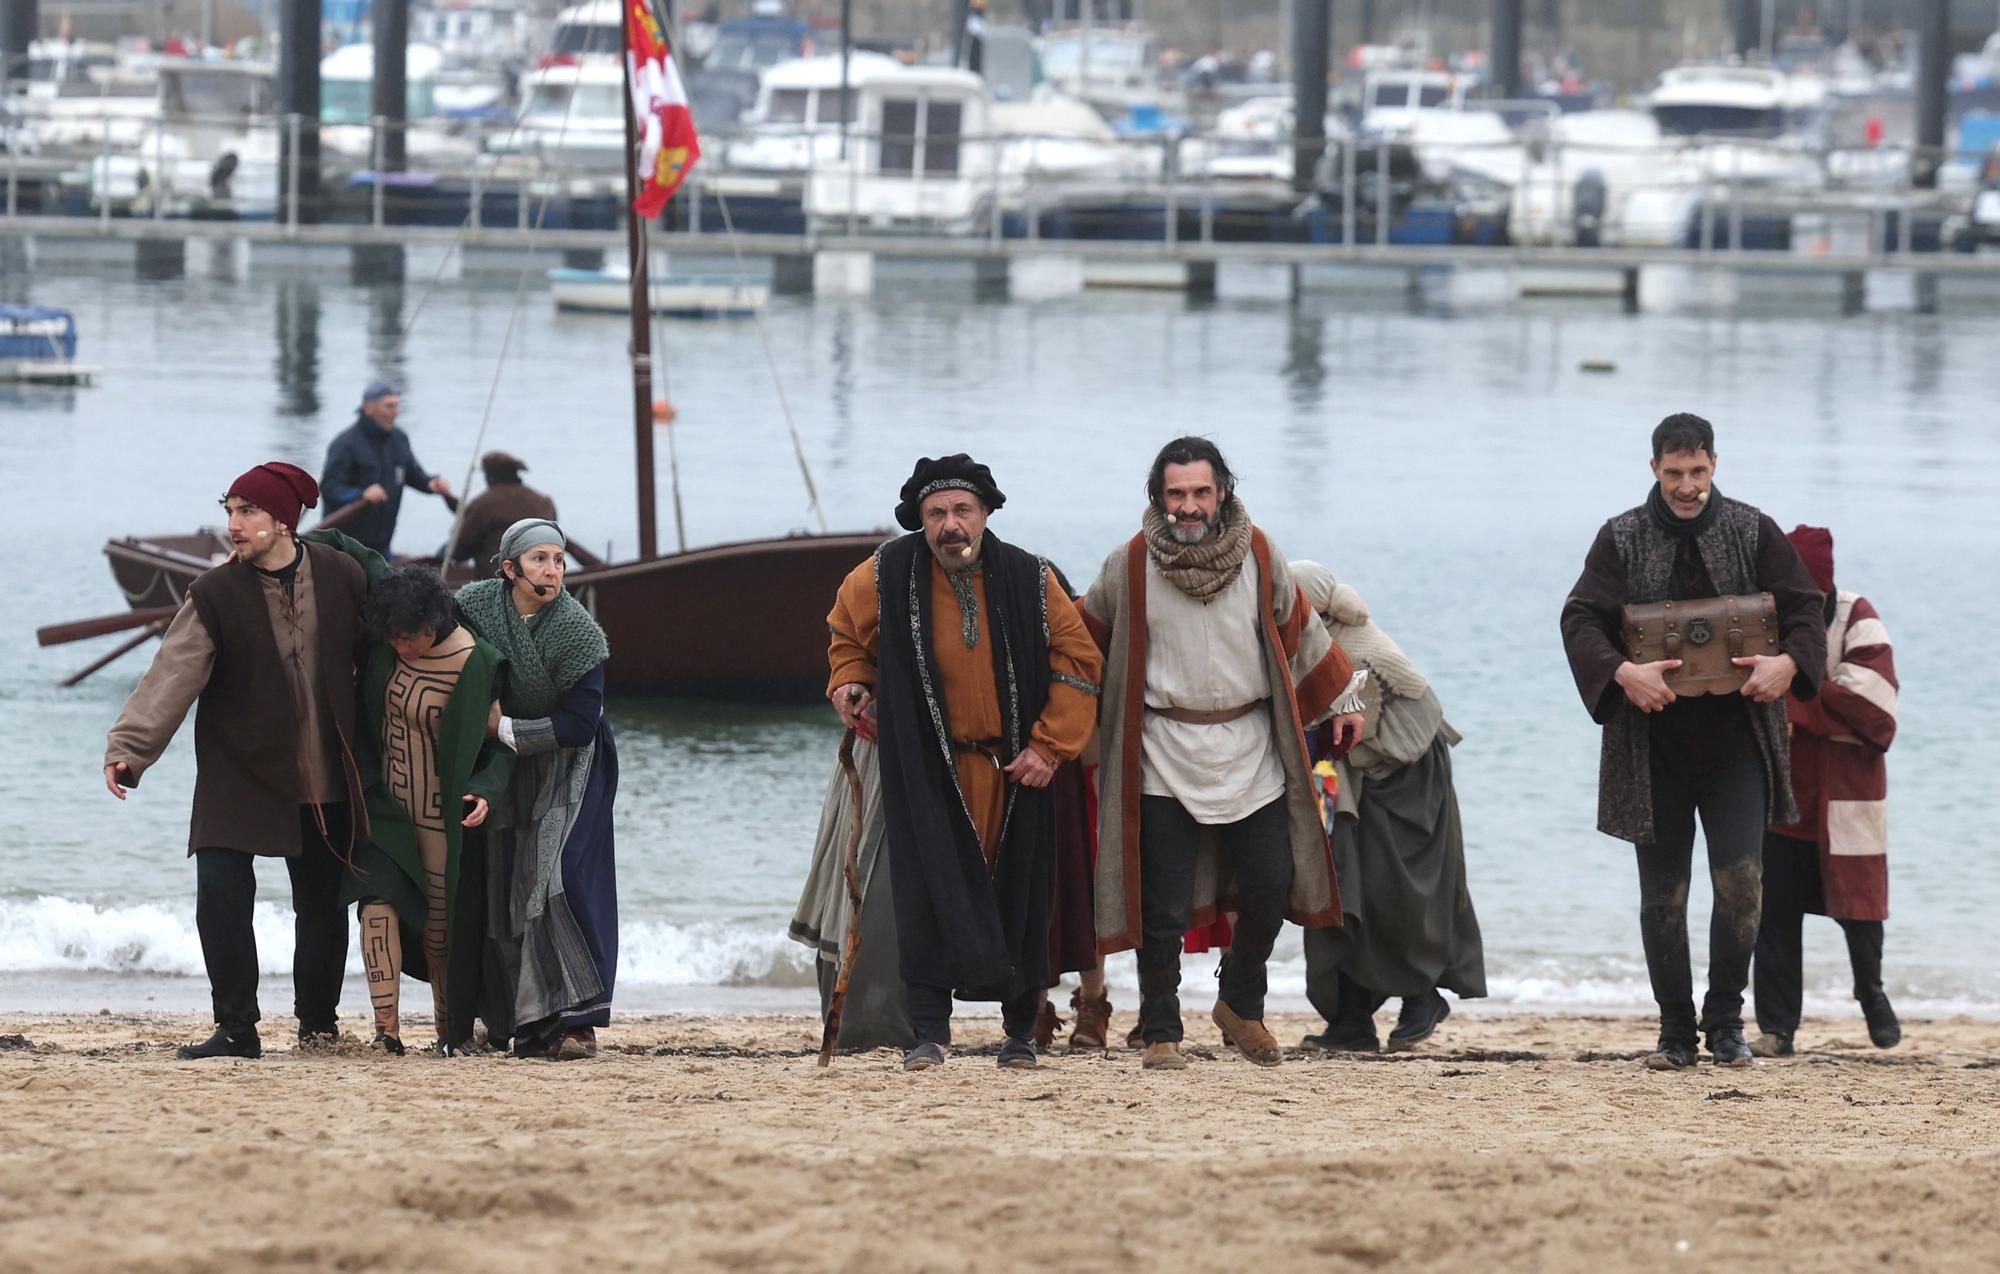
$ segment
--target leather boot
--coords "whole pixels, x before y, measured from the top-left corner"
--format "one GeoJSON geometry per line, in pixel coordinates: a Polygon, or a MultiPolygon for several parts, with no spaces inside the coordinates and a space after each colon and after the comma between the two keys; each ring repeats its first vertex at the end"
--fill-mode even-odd
{"type": "Polygon", "coordinates": [[[1745,1040],[1741,1028],[1732,1026],[1709,1030],[1707,1037],[1708,1048],[1715,1065],[1733,1069],[1749,1067],[1754,1064],[1753,1052],[1745,1040]]]}
{"type": "Polygon", "coordinates": [[[1412,1050],[1432,1036],[1437,1028],[1450,1014],[1450,1004],[1434,989],[1424,996],[1404,998],[1396,1027],[1392,1030],[1385,1050],[1392,1053],[1412,1050]]]}
{"type": "Polygon", "coordinates": [[[1879,994],[1861,1002],[1871,1041],[1879,1049],[1893,1049],[1901,1040],[1900,1022],[1885,994],[1879,994]]]}
{"type": "Polygon", "coordinates": [[[1178,1043],[1170,1041],[1159,1041],[1146,1046],[1141,1065],[1144,1070],[1178,1070],[1185,1069],[1187,1063],[1178,1043]]]}
{"type": "Polygon", "coordinates": [[[1063,1030],[1065,1023],[1057,1014],[1045,996],[1040,1003],[1033,1034],[1034,1045],[1040,1052],[1047,1052],[1052,1048],[1055,1036],[1063,1030]]]}
{"type": "Polygon", "coordinates": [[[179,1046],[176,1055],[180,1060],[201,1060],[220,1057],[246,1059],[261,1058],[261,1042],[254,1028],[244,1029],[233,1035],[227,1028],[218,1027],[208,1040],[201,1043],[179,1046]]]}
{"type": "Polygon", "coordinates": [[[1105,1051],[1108,1046],[1113,1006],[1106,991],[1094,1000],[1083,999],[1083,992],[1080,988],[1072,994],[1071,1006],[1075,1014],[1075,1023],[1070,1033],[1068,1047],[1070,1051],[1105,1051]]]}
{"type": "Polygon", "coordinates": [[[1273,1067],[1282,1063],[1282,1052],[1275,1039],[1260,1020],[1249,1020],[1238,1015],[1226,1004],[1218,999],[1211,1016],[1222,1033],[1226,1043],[1235,1048],[1248,1060],[1260,1066],[1273,1067]]]}

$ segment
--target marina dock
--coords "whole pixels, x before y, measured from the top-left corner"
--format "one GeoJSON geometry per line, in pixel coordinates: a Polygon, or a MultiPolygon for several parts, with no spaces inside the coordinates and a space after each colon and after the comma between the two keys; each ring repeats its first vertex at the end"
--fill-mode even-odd
{"type": "MultiPolygon", "coordinates": [[[[1100,286],[1166,288],[1218,299],[1284,301],[1312,291],[1431,292],[1463,300],[1558,296],[1599,296],[1633,308],[1670,308],[1689,301],[1730,308],[1751,281],[1776,279],[1785,287],[1824,290],[1846,313],[1885,308],[1933,311],[1965,304],[1987,311],[2000,304],[2000,254],[1889,252],[1867,255],[1724,249],[1115,241],[851,234],[735,234],[656,231],[652,242],[675,260],[700,259],[708,269],[731,269],[740,255],[745,276],[768,282],[776,294],[865,295],[876,290],[879,264],[918,263],[945,281],[961,279],[987,299],[1042,300],[1100,286]]],[[[129,261],[148,278],[179,274],[193,262],[243,269],[330,268],[372,278],[438,270],[440,254],[455,258],[460,273],[503,272],[531,264],[597,265],[623,257],[620,230],[441,227],[45,216],[0,217],[0,259],[46,269],[67,261],[129,261]]]]}

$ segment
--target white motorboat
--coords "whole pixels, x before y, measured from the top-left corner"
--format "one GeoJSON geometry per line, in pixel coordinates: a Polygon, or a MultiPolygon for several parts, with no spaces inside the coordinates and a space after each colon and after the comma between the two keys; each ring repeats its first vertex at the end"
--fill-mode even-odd
{"type": "Polygon", "coordinates": [[[594,60],[553,64],[531,72],[523,80],[524,104],[517,128],[493,138],[488,151],[506,161],[522,162],[539,171],[553,170],[561,176],[600,179],[618,177],[624,165],[624,89],[622,68],[614,62],[594,60]]]}
{"type": "MultiPolygon", "coordinates": [[[[769,289],[767,285],[746,282],[729,275],[654,275],[649,282],[649,297],[652,313],[665,316],[699,318],[755,316],[768,303],[769,289]]],[[[548,271],[551,295],[558,310],[629,315],[632,309],[632,281],[629,271],[622,268],[597,270],[559,268],[548,271]]]]}
{"type": "Polygon", "coordinates": [[[1107,120],[1115,121],[1129,116],[1135,107],[1157,107],[1168,114],[1184,114],[1186,106],[1184,94],[1161,83],[1158,42],[1152,30],[1136,24],[1108,27],[1087,24],[1055,30],[1041,37],[1038,46],[1043,76],[1060,90],[1087,103],[1107,120]]]}
{"type": "Polygon", "coordinates": [[[1000,209],[1018,207],[1028,198],[1049,199],[1065,184],[1090,181],[1122,183],[1159,176],[1164,153],[1159,146],[1123,143],[1095,111],[1051,86],[1041,86],[1024,102],[996,102],[987,81],[972,72],[944,66],[898,66],[896,73],[870,77],[856,88],[854,123],[846,162],[819,165],[807,179],[804,205],[809,221],[861,230],[896,229],[962,233],[987,226],[1000,209]]]}
{"type": "MultiPolygon", "coordinates": [[[[479,152],[478,135],[452,128],[446,111],[490,109],[501,103],[505,90],[498,77],[447,71],[442,50],[430,44],[412,43],[406,47],[405,156],[413,166],[462,165],[479,152]]],[[[376,143],[373,104],[374,52],[372,43],[345,44],[322,60],[321,147],[354,168],[373,168],[376,143]]]]}

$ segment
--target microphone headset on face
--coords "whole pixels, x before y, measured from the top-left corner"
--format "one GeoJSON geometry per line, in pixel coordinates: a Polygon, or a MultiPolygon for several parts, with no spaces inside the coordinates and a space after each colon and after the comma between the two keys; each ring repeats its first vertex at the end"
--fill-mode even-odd
{"type": "Polygon", "coordinates": [[[510,582],[523,582],[528,584],[538,597],[547,597],[555,590],[529,579],[524,575],[519,573],[518,563],[510,561],[502,565],[514,565],[514,572],[506,575],[510,582]]]}

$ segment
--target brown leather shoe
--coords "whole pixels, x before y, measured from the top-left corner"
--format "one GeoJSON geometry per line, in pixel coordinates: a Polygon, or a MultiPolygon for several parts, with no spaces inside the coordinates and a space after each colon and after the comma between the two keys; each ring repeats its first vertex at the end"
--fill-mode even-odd
{"type": "Polygon", "coordinates": [[[581,1060],[597,1057],[598,1047],[593,1028],[584,1028],[564,1033],[555,1051],[558,1060],[581,1060]]]}
{"type": "Polygon", "coordinates": [[[1057,1015],[1046,996],[1041,1002],[1038,1013],[1033,1035],[1034,1044],[1039,1052],[1048,1052],[1052,1047],[1055,1036],[1062,1031],[1065,1025],[1064,1019],[1057,1015]]]}
{"type": "Polygon", "coordinates": [[[1142,1049],[1146,1047],[1143,1032],[1144,1027],[1143,1018],[1134,1024],[1126,1037],[1126,1047],[1136,1049],[1142,1049]]]}
{"type": "Polygon", "coordinates": [[[1070,1051],[1102,1051],[1107,1050],[1113,1006],[1107,993],[1101,994],[1097,1000],[1084,1000],[1081,988],[1072,993],[1071,1005],[1075,1013],[1075,1024],[1070,1033],[1068,1047],[1070,1051]]]}
{"type": "Polygon", "coordinates": [[[1147,1045],[1142,1060],[1142,1069],[1180,1070],[1186,1068],[1187,1062],[1177,1043],[1169,1041],[1161,1041],[1147,1045]]]}
{"type": "Polygon", "coordinates": [[[1235,1047],[1246,1059],[1258,1065],[1269,1067],[1278,1065],[1283,1061],[1282,1053],[1275,1039],[1260,1020],[1243,1019],[1219,999],[1213,1010],[1212,1017],[1228,1045],[1235,1047]]]}

